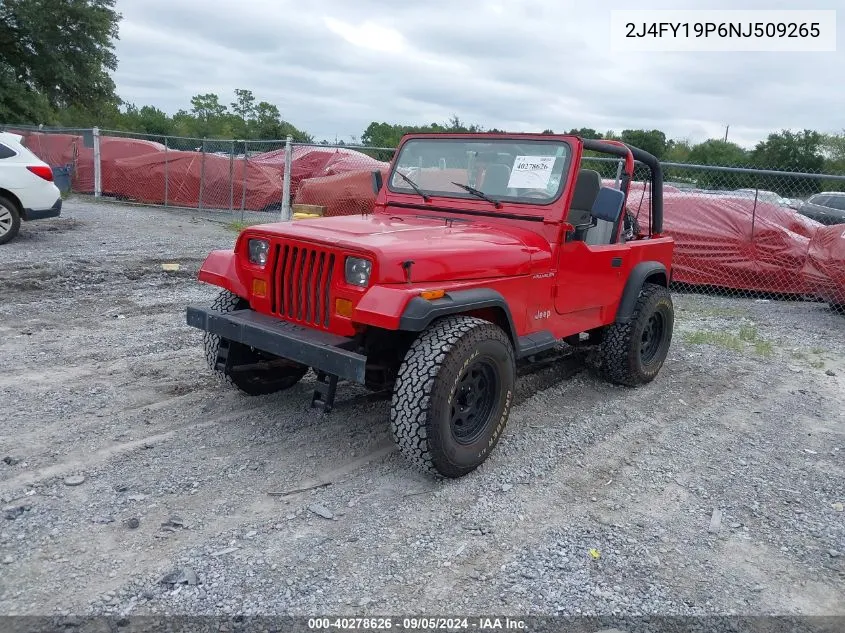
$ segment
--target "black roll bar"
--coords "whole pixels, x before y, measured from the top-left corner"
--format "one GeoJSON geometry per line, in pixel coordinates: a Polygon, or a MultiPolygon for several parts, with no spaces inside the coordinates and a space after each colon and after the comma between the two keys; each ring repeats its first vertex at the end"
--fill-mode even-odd
{"type": "Polygon", "coordinates": [[[651,233],[656,234],[662,233],[663,223],[663,179],[661,165],[656,157],[645,151],[627,144],[619,145],[596,139],[583,139],[584,149],[611,154],[624,158],[628,155],[625,148],[629,149],[635,161],[639,162],[649,167],[651,174],[651,233]]]}

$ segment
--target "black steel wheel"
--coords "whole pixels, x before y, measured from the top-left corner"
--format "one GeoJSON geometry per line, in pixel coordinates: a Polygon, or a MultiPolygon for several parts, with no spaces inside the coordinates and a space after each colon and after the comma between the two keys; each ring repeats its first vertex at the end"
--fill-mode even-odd
{"type": "Polygon", "coordinates": [[[662,312],[656,311],[649,316],[642,333],[640,348],[640,357],[643,364],[647,365],[653,361],[661,349],[665,336],[665,320],[662,312]]]}
{"type": "Polygon", "coordinates": [[[500,386],[496,368],[489,360],[483,359],[475,362],[468,367],[460,378],[452,401],[450,421],[453,436],[458,443],[465,445],[470,445],[476,442],[488,423],[492,412],[495,406],[500,386]]]}

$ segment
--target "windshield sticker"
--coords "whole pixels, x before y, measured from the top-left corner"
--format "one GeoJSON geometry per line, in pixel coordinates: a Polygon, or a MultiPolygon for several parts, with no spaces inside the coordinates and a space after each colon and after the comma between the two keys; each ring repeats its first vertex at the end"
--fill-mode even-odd
{"type": "Polygon", "coordinates": [[[508,188],[534,188],[545,189],[548,185],[556,157],[552,156],[517,156],[515,160],[508,184],[508,188]]]}

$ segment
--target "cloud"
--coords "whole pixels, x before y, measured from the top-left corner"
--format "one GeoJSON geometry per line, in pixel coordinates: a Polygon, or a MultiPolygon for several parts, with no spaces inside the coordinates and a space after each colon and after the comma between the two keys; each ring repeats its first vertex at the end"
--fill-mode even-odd
{"type": "MultiPolygon", "coordinates": [[[[596,5],[570,0],[431,0],[425,3],[386,3],[380,0],[311,0],[253,0],[241,3],[219,0],[118,0],[117,7],[123,16],[117,50],[119,65],[115,78],[120,96],[137,105],[153,104],[171,113],[188,106],[192,95],[214,91],[227,104],[236,88],[252,89],[258,99],[276,103],[285,118],[319,138],[359,136],[371,121],[418,123],[442,122],[455,113],[464,121],[518,131],[591,127],[601,131],[658,127],[672,137],[697,141],[722,136],[730,123],[731,139],[749,146],[779,128],[808,128],[834,132],[843,127],[835,104],[845,101],[845,87],[833,70],[845,66],[845,53],[612,53],[609,38],[610,10],[628,8],[628,3],[614,0],[596,5]]],[[[741,9],[789,8],[787,0],[745,0],[741,9]]],[[[715,0],[705,8],[737,8],[735,1],[715,0]]],[[[673,8],[699,8],[693,0],[681,0],[673,8]]],[[[840,18],[838,41],[844,42],[840,18]]]]}

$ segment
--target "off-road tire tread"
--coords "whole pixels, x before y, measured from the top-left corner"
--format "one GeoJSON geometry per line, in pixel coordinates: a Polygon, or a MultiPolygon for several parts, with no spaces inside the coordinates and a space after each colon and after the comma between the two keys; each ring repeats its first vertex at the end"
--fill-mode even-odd
{"type": "Polygon", "coordinates": [[[0,196],[0,204],[8,209],[12,216],[12,225],[8,233],[0,237],[0,245],[5,244],[13,240],[18,235],[21,224],[21,211],[17,204],[4,196],[0,196]]]}
{"type": "Polygon", "coordinates": [[[501,328],[483,319],[466,316],[447,316],[434,321],[412,344],[401,365],[395,383],[390,410],[390,425],[393,438],[401,453],[419,470],[439,477],[443,476],[435,466],[429,449],[426,425],[432,389],[437,375],[453,348],[463,339],[482,341],[496,339],[502,342],[513,354],[511,341],[501,328]]]}
{"type": "Polygon", "coordinates": [[[637,301],[631,319],[626,323],[615,323],[607,327],[603,340],[593,361],[594,367],[604,378],[613,383],[631,387],[643,384],[643,380],[638,375],[635,368],[631,366],[629,352],[633,343],[632,334],[636,323],[641,317],[644,308],[656,297],[670,296],[668,289],[660,285],[645,282],[637,301]]]}
{"type": "MultiPolygon", "coordinates": [[[[207,365],[213,372],[220,381],[229,386],[237,388],[237,386],[229,375],[216,369],[216,363],[220,341],[220,336],[206,331],[203,335],[203,341],[207,365]]],[[[209,308],[220,313],[229,313],[246,307],[247,302],[237,295],[227,290],[223,290],[214,301],[209,308]]]]}
{"type": "MultiPolygon", "coordinates": [[[[307,367],[303,368],[301,374],[292,376],[293,380],[290,384],[286,384],[278,388],[258,388],[254,385],[246,387],[240,384],[230,375],[225,372],[216,369],[216,363],[220,341],[220,336],[206,331],[203,336],[203,341],[207,365],[221,382],[229,387],[233,387],[246,394],[252,396],[264,395],[286,389],[297,383],[308,371],[307,367]]],[[[248,307],[248,302],[237,295],[227,290],[222,290],[211,306],[212,310],[222,313],[227,313],[248,307]]]]}

